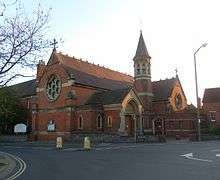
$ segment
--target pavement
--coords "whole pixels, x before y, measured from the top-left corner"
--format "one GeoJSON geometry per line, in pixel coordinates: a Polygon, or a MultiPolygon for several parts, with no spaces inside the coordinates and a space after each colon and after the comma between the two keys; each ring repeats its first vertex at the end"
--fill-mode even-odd
{"type": "Polygon", "coordinates": [[[8,179],[6,178],[8,177],[14,172],[16,172],[17,164],[16,160],[7,153],[3,152],[0,152],[0,163],[4,164],[4,165],[0,167],[0,180],[4,179],[8,179]]]}
{"type": "Polygon", "coordinates": [[[77,147],[73,145],[60,150],[53,148],[38,147],[22,146],[18,144],[13,146],[0,146],[0,150],[11,154],[22,159],[26,164],[27,167],[23,173],[16,179],[21,180],[37,180],[41,179],[66,180],[72,179],[77,180],[86,180],[90,179],[101,180],[110,180],[114,179],[127,180],[143,180],[150,179],[163,180],[167,179],[172,180],[199,180],[220,180],[220,173],[219,169],[220,165],[220,141],[198,142],[193,142],[173,141],[166,143],[144,144],[127,143],[109,144],[104,144],[96,145],[91,151],[76,151],[77,147]]]}

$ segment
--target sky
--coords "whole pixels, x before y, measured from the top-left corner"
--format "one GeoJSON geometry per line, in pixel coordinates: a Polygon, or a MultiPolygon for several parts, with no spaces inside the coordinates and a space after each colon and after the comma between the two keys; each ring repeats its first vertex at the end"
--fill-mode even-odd
{"type": "MultiPolygon", "coordinates": [[[[195,84],[193,54],[203,43],[208,43],[207,47],[200,49],[196,56],[197,62],[199,96],[202,97],[205,88],[220,87],[220,79],[217,74],[219,70],[219,64],[220,55],[219,51],[220,33],[220,10],[219,12],[220,2],[217,0],[127,0],[68,0],[63,1],[57,0],[35,0],[31,1],[24,1],[24,6],[28,9],[34,8],[39,1],[45,9],[52,8],[50,22],[50,28],[47,37],[53,39],[54,37],[58,39],[62,38],[63,43],[58,44],[57,50],[65,54],[93,62],[127,74],[133,75],[133,59],[137,46],[140,30],[142,30],[146,45],[151,58],[152,72],[152,81],[174,77],[176,67],[178,70],[178,75],[189,103],[195,104],[196,99],[195,90],[195,84]]],[[[17,81],[24,81],[24,79],[18,79],[17,81]]],[[[46,62],[49,57],[45,57],[46,62]]]]}

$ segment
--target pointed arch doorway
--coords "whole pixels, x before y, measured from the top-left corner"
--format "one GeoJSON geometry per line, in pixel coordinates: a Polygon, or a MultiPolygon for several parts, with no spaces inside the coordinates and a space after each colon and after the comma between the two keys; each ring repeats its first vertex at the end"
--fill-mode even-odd
{"type": "Polygon", "coordinates": [[[127,106],[126,106],[124,111],[125,121],[125,131],[128,136],[135,136],[138,130],[139,128],[140,130],[140,124],[139,120],[140,118],[138,106],[136,102],[132,100],[128,102],[127,106]]]}
{"type": "Polygon", "coordinates": [[[122,108],[120,114],[120,125],[118,131],[120,136],[130,136],[135,137],[135,141],[139,133],[141,135],[143,132],[142,119],[143,113],[143,109],[142,104],[136,93],[135,93],[132,88],[128,94],[127,94],[122,103],[122,108]]]}

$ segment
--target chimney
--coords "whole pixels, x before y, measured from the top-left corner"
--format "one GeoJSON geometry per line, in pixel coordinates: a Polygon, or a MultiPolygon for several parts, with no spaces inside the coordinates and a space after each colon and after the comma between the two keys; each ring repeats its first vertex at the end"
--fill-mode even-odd
{"type": "Polygon", "coordinates": [[[198,97],[198,109],[201,109],[201,99],[202,98],[198,97]]]}
{"type": "Polygon", "coordinates": [[[37,80],[42,77],[45,66],[46,66],[44,61],[42,60],[40,60],[37,66],[37,80]]]}

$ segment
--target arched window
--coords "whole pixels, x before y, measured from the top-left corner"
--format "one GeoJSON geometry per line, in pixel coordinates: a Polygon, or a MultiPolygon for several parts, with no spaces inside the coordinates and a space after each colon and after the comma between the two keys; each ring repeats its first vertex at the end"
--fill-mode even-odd
{"type": "Polygon", "coordinates": [[[140,66],[141,65],[137,64],[137,75],[140,75],[140,66]]]}
{"type": "Polygon", "coordinates": [[[112,117],[110,116],[108,116],[107,121],[107,125],[108,127],[112,127],[112,117]]]}
{"type": "Polygon", "coordinates": [[[98,115],[97,120],[97,128],[100,129],[102,128],[102,119],[101,115],[98,115]]]}
{"type": "Polygon", "coordinates": [[[142,65],[142,74],[146,74],[146,67],[144,63],[142,65]]]}
{"type": "Polygon", "coordinates": [[[78,119],[78,129],[83,129],[83,117],[81,115],[78,119]]]}

